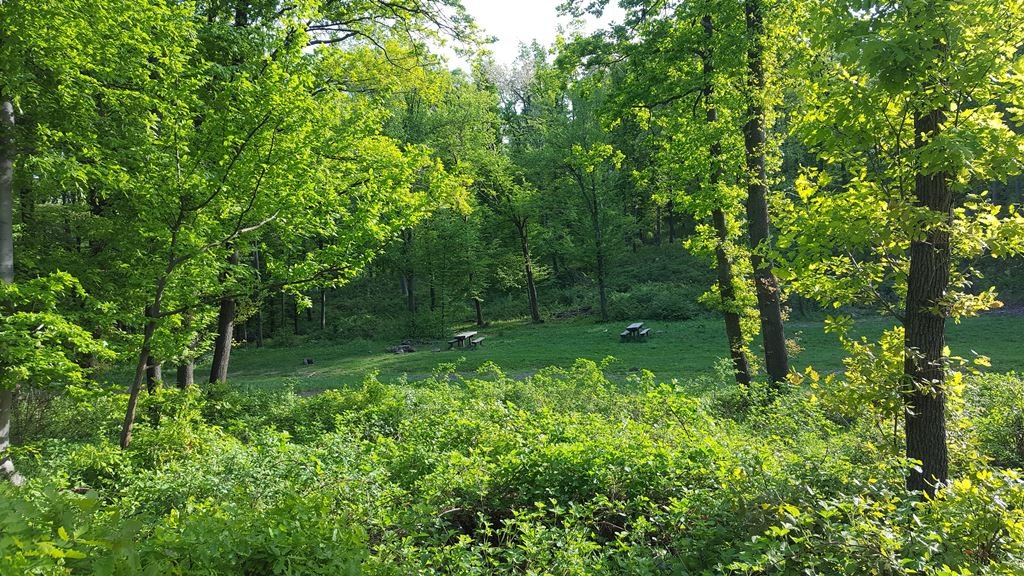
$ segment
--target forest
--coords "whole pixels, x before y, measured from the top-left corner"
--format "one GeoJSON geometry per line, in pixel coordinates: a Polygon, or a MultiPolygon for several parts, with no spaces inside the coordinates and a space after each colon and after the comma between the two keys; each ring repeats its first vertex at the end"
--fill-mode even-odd
{"type": "Polygon", "coordinates": [[[914,574],[931,575],[1024,574],[1024,48],[1024,0],[562,0],[557,9],[573,21],[551,45],[523,44],[514,63],[497,61],[488,35],[459,0],[0,0],[0,575],[391,575],[914,574]],[[614,8],[623,16],[589,31],[581,23],[614,8]]]}

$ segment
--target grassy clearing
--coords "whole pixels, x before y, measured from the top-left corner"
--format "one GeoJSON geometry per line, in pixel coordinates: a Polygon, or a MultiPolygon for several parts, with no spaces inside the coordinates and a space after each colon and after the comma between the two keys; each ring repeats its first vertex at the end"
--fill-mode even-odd
{"type": "MultiPolygon", "coordinates": [[[[626,323],[596,324],[588,319],[532,325],[524,322],[497,322],[479,331],[487,337],[483,346],[476,351],[431,351],[448,347],[442,340],[419,345],[416,354],[389,354],[384,348],[397,342],[357,340],[339,344],[313,343],[286,347],[242,347],[233,354],[231,380],[237,384],[262,387],[278,386],[287,379],[299,390],[347,387],[360,382],[367,373],[377,370],[386,382],[404,377],[414,381],[430,376],[440,363],[458,363],[458,372],[469,375],[487,362],[494,362],[512,376],[523,376],[550,365],[567,366],[579,357],[598,361],[609,356],[617,358],[606,373],[615,381],[641,368],[654,372],[659,379],[688,381],[713,371],[717,361],[726,355],[724,335],[720,323],[710,319],[674,322],[664,321],[647,322],[654,335],[645,343],[620,343],[618,334],[626,323]],[[313,365],[302,365],[303,358],[313,358],[313,365]]],[[[1024,371],[1024,350],[1020,346],[1024,317],[1013,315],[990,315],[949,326],[949,340],[953,353],[970,358],[972,350],[991,356],[993,372],[1024,371]]],[[[788,335],[798,341],[804,350],[792,360],[796,370],[812,365],[820,371],[841,370],[842,349],[834,335],[826,334],[820,321],[789,322],[788,335]]],[[[870,318],[857,321],[857,333],[873,339],[893,323],[889,318],[870,318]]]]}

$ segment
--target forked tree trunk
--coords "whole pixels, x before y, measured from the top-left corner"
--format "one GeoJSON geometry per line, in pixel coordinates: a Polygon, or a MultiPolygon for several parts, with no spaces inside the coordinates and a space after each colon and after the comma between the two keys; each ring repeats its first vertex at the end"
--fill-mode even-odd
{"type": "MultiPolygon", "coordinates": [[[[712,222],[716,235],[716,268],[721,302],[723,309],[727,339],[736,379],[738,383],[745,385],[750,383],[750,372],[745,351],[740,318],[736,309],[736,298],[734,284],[735,275],[732,261],[727,249],[729,240],[727,223],[723,210],[719,208],[713,211],[712,222]]],[[[717,109],[714,103],[714,90],[712,80],[714,69],[712,50],[714,30],[712,18],[708,15],[703,17],[702,22],[707,42],[701,57],[705,83],[703,92],[707,108],[706,119],[709,128],[713,128],[717,120],[717,109]]],[[[709,188],[715,189],[721,177],[721,144],[716,140],[710,146],[709,154],[711,165],[709,177],[709,188]]]]}
{"type": "MultiPolygon", "coordinates": [[[[14,282],[13,210],[13,161],[15,152],[14,147],[14,109],[12,101],[0,93],[0,281],[7,285],[14,282]]],[[[14,390],[0,389],[0,476],[17,485],[23,484],[24,479],[17,471],[9,454],[11,418],[15,401],[14,390]]]]}
{"type": "Polygon", "coordinates": [[[744,127],[748,188],[746,207],[751,256],[758,305],[766,368],[770,380],[776,387],[787,378],[789,369],[784,327],[781,308],[781,294],[770,263],[761,255],[770,245],[770,224],[767,199],[768,190],[765,157],[766,132],[764,104],[765,76],[763,64],[764,40],[764,27],[761,0],[745,0],[746,25],[748,36],[747,62],[749,95],[748,118],[744,127]]]}
{"type": "MultiPolygon", "coordinates": [[[[907,282],[904,374],[906,385],[904,393],[905,405],[907,458],[922,462],[919,469],[912,470],[907,479],[907,488],[934,494],[937,484],[948,479],[948,459],[945,420],[945,389],[944,326],[947,308],[942,302],[949,285],[951,259],[950,226],[952,215],[952,196],[946,173],[917,174],[915,189],[916,204],[938,215],[940,223],[929,228],[924,236],[913,241],[910,250],[910,269],[907,282]]],[[[921,146],[938,134],[945,119],[945,110],[935,110],[914,118],[916,148],[921,146]]]]}
{"type": "MultiPolygon", "coordinates": [[[[227,381],[230,356],[236,312],[237,303],[233,296],[226,296],[221,299],[218,317],[218,327],[217,336],[215,340],[213,358],[209,380],[210,383],[223,382],[227,381]]],[[[234,250],[229,258],[229,265],[234,266],[240,262],[239,250],[234,250]]]]}

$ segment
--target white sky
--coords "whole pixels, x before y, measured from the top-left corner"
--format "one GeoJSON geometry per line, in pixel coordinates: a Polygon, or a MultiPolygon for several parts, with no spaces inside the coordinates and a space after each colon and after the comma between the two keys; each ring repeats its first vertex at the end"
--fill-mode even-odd
{"type": "MultiPolygon", "coordinates": [[[[551,47],[557,35],[559,24],[566,28],[571,21],[570,17],[559,17],[556,9],[561,0],[463,0],[463,4],[487,35],[497,37],[498,41],[490,46],[498,63],[509,64],[518,56],[520,42],[528,44],[535,39],[546,47],[551,47]]],[[[590,31],[603,27],[606,23],[615,20],[621,21],[622,13],[616,2],[612,0],[600,23],[589,18],[585,30],[590,31]]],[[[463,64],[453,58],[450,66],[455,67],[463,64]]]]}

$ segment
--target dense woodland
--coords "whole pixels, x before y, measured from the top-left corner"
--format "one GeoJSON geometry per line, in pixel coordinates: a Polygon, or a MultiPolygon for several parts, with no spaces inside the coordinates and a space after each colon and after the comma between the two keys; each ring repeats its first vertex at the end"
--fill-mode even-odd
{"type": "MultiPolygon", "coordinates": [[[[589,35],[569,30],[553,46],[525,45],[515,63],[497,63],[459,0],[0,0],[0,574],[1021,574],[1024,568],[1024,383],[1019,375],[987,373],[984,341],[965,351],[946,346],[947,324],[1024,302],[1024,180],[1024,3],[1019,0],[619,0],[625,19],[589,35]],[[438,342],[462,327],[567,322],[609,324],[613,340],[624,321],[713,320],[723,362],[687,382],[638,369],[626,379],[608,378],[605,363],[582,348],[577,363],[512,377],[495,364],[468,376],[442,355],[431,378],[383,383],[371,372],[361,386],[310,394],[232,385],[231,351],[355,340],[438,342]],[[846,351],[840,373],[790,368],[800,343],[786,327],[794,316],[822,321],[846,351]],[[875,340],[856,336],[856,319],[882,315],[894,326],[875,340]],[[454,71],[442,55],[455,52],[470,64],[454,71]]],[[[610,0],[566,0],[563,13],[601,15],[610,0]]]]}

